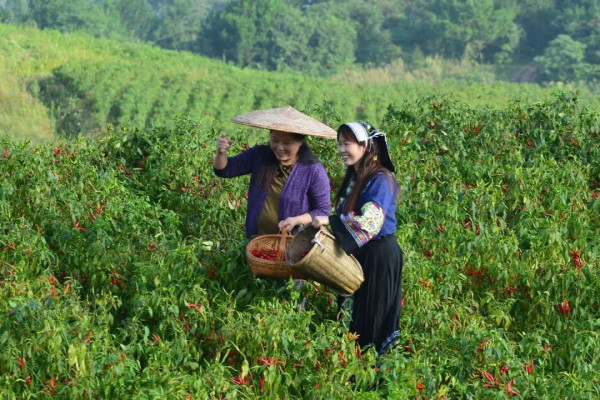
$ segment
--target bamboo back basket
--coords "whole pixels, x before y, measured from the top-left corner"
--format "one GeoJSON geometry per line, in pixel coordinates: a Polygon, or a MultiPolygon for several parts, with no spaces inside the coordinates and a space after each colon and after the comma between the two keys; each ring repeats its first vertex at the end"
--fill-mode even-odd
{"type": "Polygon", "coordinates": [[[352,256],[346,254],[341,245],[330,232],[323,228],[309,227],[297,233],[290,242],[286,254],[286,259],[293,270],[300,272],[312,279],[336,290],[343,295],[350,295],[358,289],[364,280],[364,274],[358,261],[352,256]]]}

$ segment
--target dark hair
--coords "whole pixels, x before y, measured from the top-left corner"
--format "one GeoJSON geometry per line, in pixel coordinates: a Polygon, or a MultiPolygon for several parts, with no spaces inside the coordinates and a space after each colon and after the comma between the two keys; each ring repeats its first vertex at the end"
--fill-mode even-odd
{"type": "MultiPolygon", "coordinates": [[[[267,155],[257,177],[257,181],[263,183],[263,188],[268,189],[279,170],[280,163],[271,149],[269,143],[263,146],[265,146],[270,150],[266,153],[267,155]]],[[[320,163],[320,161],[313,152],[305,141],[306,136],[299,134],[292,134],[295,140],[303,142],[298,151],[298,162],[303,162],[309,164],[320,163]]]]}
{"type": "MultiPolygon", "coordinates": [[[[355,183],[350,193],[345,199],[342,211],[345,214],[356,210],[359,198],[362,191],[371,178],[378,173],[384,173],[390,185],[390,190],[397,189],[398,184],[387,168],[383,167],[377,158],[378,152],[377,142],[371,140],[369,144],[365,143],[366,147],[364,154],[354,167],[348,167],[339,189],[334,199],[334,204],[337,209],[351,180],[354,179],[355,183]]],[[[346,125],[341,125],[338,130],[338,142],[342,135],[345,139],[356,141],[356,137],[350,127],[346,125]]]]}

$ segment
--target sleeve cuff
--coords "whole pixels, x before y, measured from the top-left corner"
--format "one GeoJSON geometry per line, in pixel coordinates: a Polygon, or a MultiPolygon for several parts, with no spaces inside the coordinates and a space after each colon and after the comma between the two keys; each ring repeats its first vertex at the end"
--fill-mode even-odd
{"type": "Polygon", "coordinates": [[[226,167],[222,169],[217,169],[213,167],[213,171],[216,176],[221,177],[225,177],[226,173],[225,172],[227,167],[226,167]]]}
{"type": "Polygon", "coordinates": [[[347,229],[338,215],[332,215],[329,217],[331,229],[333,234],[336,238],[341,244],[344,250],[348,254],[354,253],[353,252],[360,247],[351,234],[347,229]]]}

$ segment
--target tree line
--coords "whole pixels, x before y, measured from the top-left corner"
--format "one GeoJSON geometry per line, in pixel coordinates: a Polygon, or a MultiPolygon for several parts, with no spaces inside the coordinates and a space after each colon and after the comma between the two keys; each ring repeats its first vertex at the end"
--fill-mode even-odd
{"type": "Polygon", "coordinates": [[[529,64],[536,71],[531,79],[541,83],[553,81],[572,82],[591,82],[600,77],[600,0],[411,0],[260,0],[132,0],[125,2],[110,0],[0,0],[0,22],[35,26],[41,29],[55,29],[66,32],[83,30],[98,37],[119,38],[150,43],[163,48],[188,51],[231,62],[239,66],[279,71],[291,70],[310,75],[328,76],[343,69],[381,67],[399,59],[417,68],[428,56],[438,56],[450,59],[467,59],[474,62],[494,65],[500,70],[511,66],[529,64]]]}

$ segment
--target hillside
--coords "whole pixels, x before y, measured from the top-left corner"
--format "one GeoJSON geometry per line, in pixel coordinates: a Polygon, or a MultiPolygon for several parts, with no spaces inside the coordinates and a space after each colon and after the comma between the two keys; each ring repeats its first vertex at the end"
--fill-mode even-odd
{"type": "Polygon", "coordinates": [[[70,136],[103,131],[109,126],[149,127],[155,125],[170,125],[175,115],[183,115],[228,129],[235,129],[227,121],[235,115],[252,109],[274,107],[288,104],[326,121],[342,119],[362,119],[381,121],[389,105],[414,101],[425,96],[440,97],[448,96],[476,107],[502,107],[516,98],[528,101],[540,101],[547,98],[552,91],[534,84],[498,83],[470,83],[464,80],[444,80],[444,64],[431,63],[420,77],[401,75],[395,76],[388,71],[377,70],[329,79],[307,77],[294,73],[282,73],[245,69],[185,52],[169,51],[146,45],[95,38],[82,33],[70,34],[4,25],[0,25],[0,72],[4,78],[0,83],[0,134],[37,141],[52,138],[57,133],[64,133],[70,136]]]}

